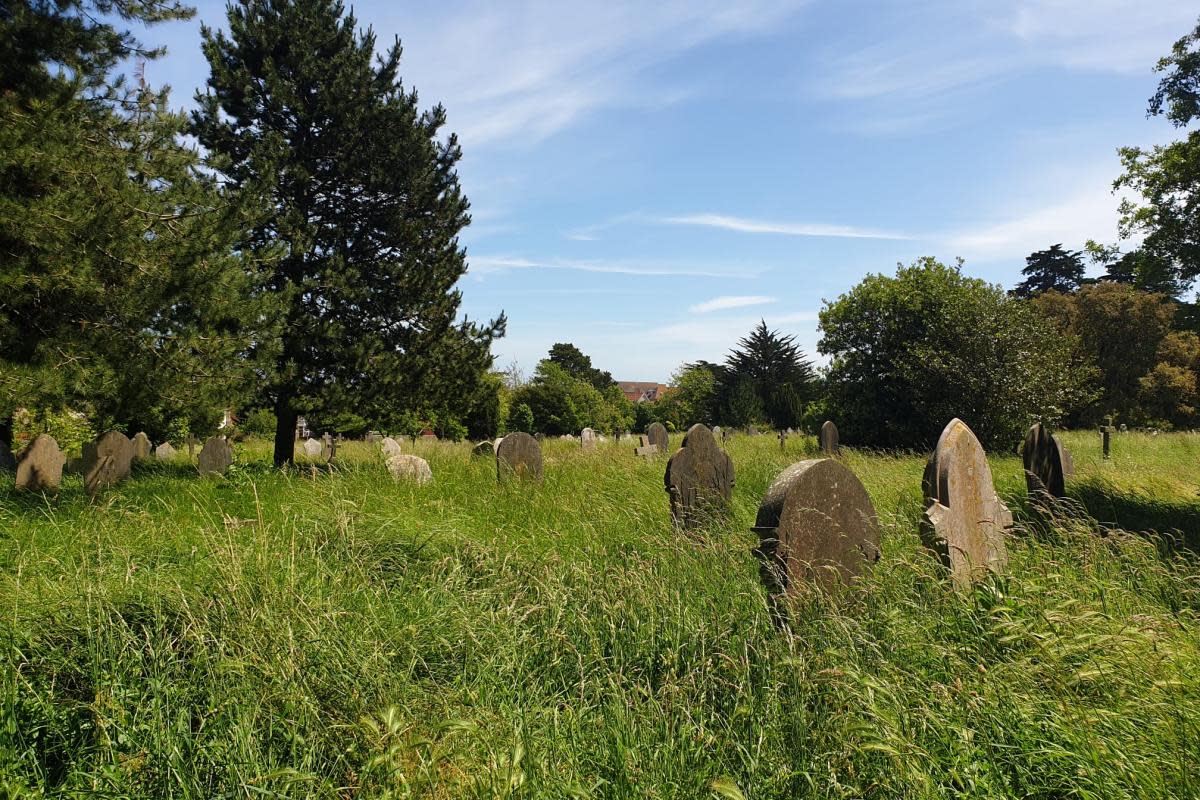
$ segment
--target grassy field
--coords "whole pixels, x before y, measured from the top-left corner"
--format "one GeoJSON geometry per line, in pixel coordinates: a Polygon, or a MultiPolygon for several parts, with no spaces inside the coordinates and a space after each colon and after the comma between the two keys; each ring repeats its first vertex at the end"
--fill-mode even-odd
{"type": "Polygon", "coordinates": [[[923,457],[847,453],[846,461],[868,487],[883,524],[883,560],[856,591],[835,599],[814,594],[800,599],[789,631],[771,625],[748,530],[764,490],[780,469],[816,450],[812,438],[792,437],[784,455],[772,436],[736,437],[728,443],[737,471],[734,520],[693,540],[672,531],[662,481],[663,461],[635,461],[629,446],[604,445],[587,455],[569,442],[546,442],[546,480],[540,487],[497,487],[493,462],[469,459],[469,445],[417,445],[436,475],[428,488],[394,484],[367,444],[347,445],[341,471],[275,473],[264,445],[238,444],[236,466],[223,478],[199,479],[186,464],[144,464],[130,481],[89,504],[77,477],[54,499],[14,495],[9,476],[0,480],[0,796],[162,797],[883,798],[929,797],[1142,798],[1200,796],[1200,564],[1189,549],[1200,543],[1200,435],[1116,435],[1113,460],[1103,462],[1096,433],[1065,435],[1079,472],[1069,492],[1093,518],[1137,532],[1105,531],[1084,515],[1050,524],[1028,522],[1019,460],[1005,453],[992,458],[998,489],[1023,521],[1009,543],[1012,575],[963,593],[953,592],[917,539],[923,457]]]}

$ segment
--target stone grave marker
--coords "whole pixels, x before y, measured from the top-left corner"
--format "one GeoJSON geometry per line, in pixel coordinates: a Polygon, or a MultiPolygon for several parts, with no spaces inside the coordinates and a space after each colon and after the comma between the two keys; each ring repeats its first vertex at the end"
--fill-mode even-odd
{"type": "Polygon", "coordinates": [[[156,459],[161,460],[170,460],[176,457],[177,453],[176,449],[168,442],[164,442],[155,448],[154,453],[156,459]]]}
{"type": "Polygon", "coordinates": [[[852,584],[880,556],[880,534],[875,510],[864,487],[854,473],[836,459],[824,458],[797,462],[781,472],[768,489],[759,507],[753,531],[760,537],[755,554],[761,559],[760,573],[774,604],[785,595],[794,595],[803,584],[812,583],[827,591],[852,584]]]}
{"type": "Polygon", "coordinates": [[[652,458],[658,455],[660,451],[657,445],[651,444],[648,437],[644,435],[638,435],[638,443],[634,450],[635,456],[647,459],[652,458]]]}
{"type": "Polygon", "coordinates": [[[323,446],[321,442],[311,438],[309,438],[304,441],[302,446],[306,455],[311,458],[316,458],[320,456],[322,452],[323,446]]]}
{"type": "Polygon", "coordinates": [[[144,460],[150,457],[152,448],[152,444],[149,438],[145,432],[140,432],[132,438],[131,442],[133,449],[133,456],[134,460],[144,460]]]}
{"type": "Polygon", "coordinates": [[[589,427],[582,429],[580,438],[582,451],[595,451],[597,442],[597,436],[595,432],[592,428],[589,427]]]}
{"type": "Polygon", "coordinates": [[[17,489],[38,492],[56,492],[59,488],[66,459],[54,438],[46,434],[39,434],[23,451],[16,463],[16,472],[15,485],[17,489]]]}
{"type": "Polygon", "coordinates": [[[386,437],[381,440],[380,444],[381,450],[385,458],[389,458],[403,453],[400,445],[393,437],[386,437]]]}
{"type": "Polygon", "coordinates": [[[781,452],[784,452],[786,447],[786,440],[787,442],[789,431],[781,429],[778,433],[778,438],[780,445],[781,452]]]}
{"type": "Polygon", "coordinates": [[[922,483],[926,506],[920,527],[922,541],[949,571],[953,582],[958,587],[965,587],[989,571],[1000,574],[1006,570],[1007,558],[1004,534],[1012,528],[1012,514],[996,494],[985,452],[972,430],[959,419],[954,419],[945,428],[926,467],[922,483]]]}
{"type": "Polygon", "coordinates": [[[672,518],[676,526],[685,530],[693,530],[715,515],[726,511],[731,500],[734,481],[734,469],[730,456],[718,446],[710,430],[702,424],[695,424],[687,431],[680,449],[675,452],[668,461],[664,477],[664,486],[669,496],[672,518]]]}
{"type": "Polygon", "coordinates": [[[95,441],[84,446],[82,467],[85,487],[89,493],[93,495],[104,487],[113,485],[129,477],[133,458],[133,443],[120,431],[110,431],[98,437],[95,441]]]}
{"type": "Polygon", "coordinates": [[[821,426],[819,434],[819,446],[822,453],[829,456],[834,456],[838,454],[840,449],[838,429],[835,423],[831,420],[826,420],[821,426]]]}
{"type": "Polygon", "coordinates": [[[1075,472],[1073,458],[1070,453],[1061,440],[1056,438],[1055,443],[1058,450],[1059,458],[1063,473],[1065,487],[1065,482],[1074,478],[1075,472]]]}
{"type": "Polygon", "coordinates": [[[199,440],[194,436],[189,436],[186,442],[188,449],[188,455],[190,461],[195,455],[195,447],[200,444],[199,440]]]}
{"type": "Polygon", "coordinates": [[[492,441],[486,440],[480,442],[473,446],[471,453],[472,457],[476,458],[487,457],[494,457],[495,451],[495,445],[492,441]]]}
{"type": "Polygon", "coordinates": [[[1022,455],[1028,492],[1031,496],[1046,495],[1055,498],[1065,497],[1065,479],[1062,458],[1058,443],[1047,428],[1040,423],[1035,423],[1028,431],[1023,442],[1022,455]]]}
{"type": "Polygon", "coordinates": [[[669,441],[668,432],[664,425],[658,422],[653,422],[646,428],[646,435],[650,444],[654,444],[658,447],[659,451],[663,453],[667,452],[669,441]]]}
{"type": "Polygon", "coordinates": [[[397,454],[387,458],[387,466],[394,479],[398,481],[410,481],[422,486],[429,484],[433,478],[431,469],[427,461],[417,456],[408,454],[397,454]]]}
{"type": "Polygon", "coordinates": [[[365,441],[369,443],[377,443],[382,441],[384,437],[379,431],[371,430],[366,433],[365,441]]]}
{"type": "Polygon", "coordinates": [[[224,436],[213,436],[206,441],[198,457],[198,467],[200,475],[223,474],[233,462],[233,451],[229,442],[224,436]]]}
{"type": "Polygon", "coordinates": [[[714,426],[712,429],[713,435],[716,440],[723,443],[725,440],[725,433],[720,426],[714,426]]]}
{"type": "Polygon", "coordinates": [[[515,432],[509,434],[502,439],[496,449],[497,474],[499,482],[506,482],[513,479],[527,480],[540,482],[542,478],[542,456],[540,444],[535,438],[524,432],[515,432]]]}

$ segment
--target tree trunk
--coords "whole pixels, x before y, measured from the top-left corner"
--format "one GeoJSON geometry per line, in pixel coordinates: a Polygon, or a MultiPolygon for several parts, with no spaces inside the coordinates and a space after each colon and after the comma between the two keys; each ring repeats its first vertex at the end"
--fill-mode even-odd
{"type": "Polygon", "coordinates": [[[291,406],[290,397],[281,396],[277,402],[275,408],[277,422],[274,443],[274,464],[277,468],[294,462],[295,436],[295,428],[298,417],[297,413],[291,406]]]}

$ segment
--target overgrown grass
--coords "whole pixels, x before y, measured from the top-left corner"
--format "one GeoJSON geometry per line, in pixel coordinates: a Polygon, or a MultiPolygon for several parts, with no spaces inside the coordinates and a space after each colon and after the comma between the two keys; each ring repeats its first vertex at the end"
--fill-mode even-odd
{"type": "MultiPolygon", "coordinates": [[[[804,596],[787,632],[771,625],[748,530],[764,489],[783,466],[815,451],[815,442],[793,436],[784,455],[772,436],[730,440],[737,473],[734,519],[726,526],[689,539],[671,530],[660,462],[635,460],[630,447],[610,445],[588,455],[566,442],[547,442],[543,486],[497,486],[492,461],[470,460],[468,445],[416,446],[435,471],[433,486],[395,485],[365,444],[345,447],[339,473],[276,473],[262,445],[238,446],[239,464],[223,479],[199,479],[184,465],[144,465],[133,480],[90,504],[75,477],[57,498],[18,496],[0,482],[0,793],[13,796],[330,797],[982,797],[1200,797],[1200,571],[1193,555],[1150,533],[1103,532],[1085,517],[1032,526],[1010,540],[1011,576],[956,594],[918,543],[922,457],[847,453],[846,460],[868,487],[884,525],[884,559],[856,591],[842,597],[804,596]]],[[[1200,517],[1199,437],[1121,435],[1106,463],[1096,434],[1068,434],[1079,474],[1070,491],[1102,520],[1185,529],[1200,517]]],[[[999,490],[1022,513],[1024,488],[1018,458],[1001,454],[992,461],[999,490]]]]}

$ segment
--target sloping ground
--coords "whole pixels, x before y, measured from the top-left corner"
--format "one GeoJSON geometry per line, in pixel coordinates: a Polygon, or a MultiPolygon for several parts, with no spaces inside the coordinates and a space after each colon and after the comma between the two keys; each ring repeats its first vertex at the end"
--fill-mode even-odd
{"type": "MultiPolygon", "coordinates": [[[[544,486],[496,487],[493,463],[468,459],[469,446],[425,446],[436,480],[425,489],[394,484],[364,444],[338,451],[349,465],[339,474],[276,474],[261,447],[239,447],[239,463],[227,478],[198,480],[183,467],[152,465],[90,507],[74,477],[56,500],[15,496],[0,482],[0,795],[211,797],[709,797],[1200,797],[1200,570],[1193,556],[1148,534],[1097,533],[1087,519],[1032,526],[1010,541],[1012,575],[961,594],[950,590],[916,536],[923,457],[849,454],[846,459],[868,488],[884,522],[884,559],[855,593],[835,600],[812,595],[800,603],[790,632],[773,627],[751,553],[754,510],[775,473],[816,445],[793,436],[783,456],[773,436],[730,441],[737,474],[735,519],[693,541],[671,531],[660,461],[646,463],[615,444],[586,455],[568,442],[547,442],[544,486]]],[[[1197,517],[1200,436],[1117,437],[1112,462],[1101,461],[1098,435],[1068,435],[1080,476],[1070,490],[1102,519],[1181,528],[1197,517]],[[1115,504],[1125,496],[1145,499],[1142,518],[1115,504]]],[[[1017,501],[1024,492],[1017,458],[992,460],[1002,496],[1017,501]]]]}

